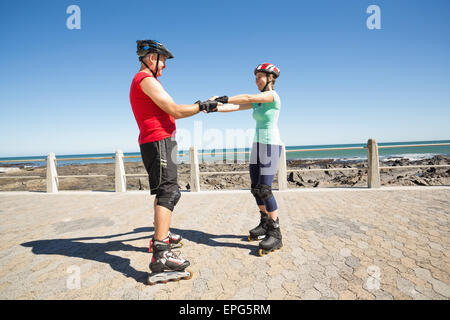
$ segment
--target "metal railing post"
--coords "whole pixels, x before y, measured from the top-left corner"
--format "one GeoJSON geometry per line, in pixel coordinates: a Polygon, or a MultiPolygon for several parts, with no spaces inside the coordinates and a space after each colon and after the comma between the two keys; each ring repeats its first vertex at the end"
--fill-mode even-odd
{"type": "Polygon", "coordinates": [[[190,146],[190,169],[191,167],[190,174],[190,191],[193,192],[199,192],[200,190],[200,176],[199,167],[198,152],[196,148],[192,146],[191,148],[190,146]]]}
{"type": "Polygon", "coordinates": [[[367,144],[368,160],[368,188],[380,188],[381,185],[380,176],[379,161],[378,146],[375,140],[376,139],[369,139],[367,144]]]}
{"type": "Polygon", "coordinates": [[[279,161],[278,170],[278,182],[279,190],[286,190],[288,189],[287,178],[287,171],[286,156],[286,152],[285,147],[286,146],[282,145],[281,153],[279,161]]]}
{"type": "Polygon", "coordinates": [[[48,154],[47,161],[46,181],[47,183],[47,193],[57,193],[58,191],[58,178],[56,166],[56,158],[55,154],[52,152],[48,154]]]}
{"type": "Polygon", "coordinates": [[[115,192],[126,192],[126,177],[123,159],[123,153],[121,150],[117,150],[115,154],[115,192]]]}

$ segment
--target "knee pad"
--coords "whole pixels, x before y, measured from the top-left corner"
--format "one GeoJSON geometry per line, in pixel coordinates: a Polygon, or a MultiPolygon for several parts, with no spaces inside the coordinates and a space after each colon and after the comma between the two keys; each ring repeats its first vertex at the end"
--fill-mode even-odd
{"type": "Polygon", "coordinates": [[[157,196],[157,205],[163,206],[171,211],[173,211],[175,206],[178,202],[181,196],[180,190],[176,190],[178,191],[166,192],[161,194],[157,196]]]}
{"type": "Polygon", "coordinates": [[[257,205],[264,205],[264,201],[261,199],[260,194],[260,189],[256,187],[256,186],[252,184],[251,191],[252,195],[253,195],[256,201],[257,205]]]}
{"type": "Polygon", "coordinates": [[[251,184],[251,192],[253,195],[254,196],[259,198],[259,191],[260,193],[259,185],[257,185],[251,184]]]}
{"type": "Polygon", "coordinates": [[[261,184],[256,187],[259,187],[259,196],[263,201],[267,201],[271,198],[273,197],[272,191],[272,187],[268,185],[262,184],[261,184]]]}

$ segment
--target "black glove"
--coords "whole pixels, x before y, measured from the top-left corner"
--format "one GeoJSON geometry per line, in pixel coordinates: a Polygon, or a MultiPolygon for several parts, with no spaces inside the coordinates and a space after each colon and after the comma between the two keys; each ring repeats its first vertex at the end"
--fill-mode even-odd
{"type": "Polygon", "coordinates": [[[208,113],[213,112],[217,112],[217,108],[218,102],[216,101],[205,101],[201,102],[200,100],[194,103],[199,105],[199,111],[205,111],[208,113]]]}
{"type": "Polygon", "coordinates": [[[229,103],[228,102],[228,96],[222,96],[217,98],[216,97],[215,101],[225,104],[229,103]]]}

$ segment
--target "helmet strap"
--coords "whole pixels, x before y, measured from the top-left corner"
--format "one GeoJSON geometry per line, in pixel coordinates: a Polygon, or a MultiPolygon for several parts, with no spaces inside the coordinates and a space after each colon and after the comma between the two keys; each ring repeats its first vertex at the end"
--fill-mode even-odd
{"type": "Polygon", "coordinates": [[[266,80],[267,78],[266,84],[262,90],[261,91],[261,92],[265,92],[270,82],[269,79],[269,75],[270,74],[266,73],[266,80]]]}
{"type": "Polygon", "coordinates": [[[141,56],[140,60],[146,67],[147,68],[150,70],[156,80],[157,78],[158,68],[160,55],[158,52],[157,57],[156,68],[156,72],[152,72],[154,71],[147,65],[142,57],[141,56]]]}
{"type": "Polygon", "coordinates": [[[157,57],[156,65],[156,69],[155,73],[152,72],[155,78],[157,78],[158,71],[159,65],[160,54],[158,52],[157,57]]]}

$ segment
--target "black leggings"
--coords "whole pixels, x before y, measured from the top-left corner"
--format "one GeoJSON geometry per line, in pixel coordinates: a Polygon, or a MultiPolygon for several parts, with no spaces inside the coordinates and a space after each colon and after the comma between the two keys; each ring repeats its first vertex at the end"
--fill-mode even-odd
{"type": "MultiPolygon", "coordinates": [[[[250,166],[249,168],[252,188],[258,185],[263,184],[267,185],[271,187],[275,175],[277,171],[278,163],[281,153],[282,146],[276,145],[257,143],[253,143],[250,161],[250,166]]],[[[278,208],[274,195],[265,201],[258,196],[254,195],[256,201],[258,205],[265,205],[267,211],[270,212],[274,211],[278,208]]]]}

